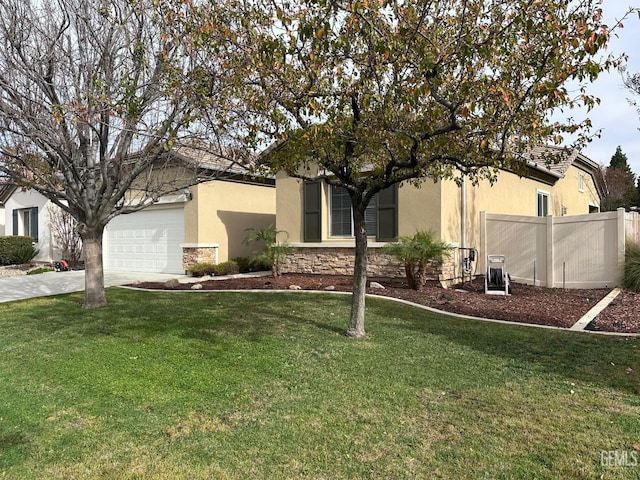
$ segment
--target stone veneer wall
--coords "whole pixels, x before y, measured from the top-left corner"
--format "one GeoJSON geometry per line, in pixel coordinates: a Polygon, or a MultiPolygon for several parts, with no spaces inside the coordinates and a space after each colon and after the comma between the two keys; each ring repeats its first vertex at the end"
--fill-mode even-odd
{"type": "Polygon", "coordinates": [[[182,262],[184,270],[188,271],[190,267],[198,263],[207,263],[218,264],[218,246],[212,246],[210,247],[183,247],[183,258],[182,262]]]}
{"type": "MultiPolygon", "coordinates": [[[[293,253],[288,254],[282,268],[282,273],[293,273],[339,275],[353,275],[353,268],[355,255],[353,247],[337,247],[327,246],[325,247],[296,247],[293,253]]],[[[392,256],[381,253],[378,247],[368,247],[368,259],[367,274],[371,277],[396,278],[405,278],[404,266],[399,264],[397,260],[392,256]]],[[[437,262],[432,262],[428,270],[428,280],[438,280],[444,285],[451,284],[455,276],[455,262],[453,256],[441,263],[437,262]]]]}

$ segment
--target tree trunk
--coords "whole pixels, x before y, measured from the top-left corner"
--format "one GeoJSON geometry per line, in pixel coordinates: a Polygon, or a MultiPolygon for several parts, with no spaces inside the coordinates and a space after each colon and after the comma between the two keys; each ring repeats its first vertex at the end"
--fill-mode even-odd
{"type": "Polygon", "coordinates": [[[405,270],[405,274],[407,279],[407,284],[409,288],[414,289],[415,289],[415,279],[413,270],[413,266],[411,262],[405,262],[404,266],[405,270]]]}
{"type": "Polygon", "coordinates": [[[85,294],[83,307],[88,309],[101,307],[107,304],[105,293],[103,263],[102,238],[104,228],[97,227],[83,234],[82,239],[84,247],[85,261],[85,294]]]}
{"type": "Polygon", "coordinates": [[[351,312],[350,323],[346,335],[353,338],[359,338],[365,336],[365,300],[367,276],[367,236],[364,212],[367,205],[353,205],[355,244],[355,259],[353,281],[353,288],[351,312]]]}
{"type": "Polygon", "coordinates": [[[415,282],[414,289],[418,291],[422,290],[426,282],[426,264],[424,261],[420,260],[418,264],[417,272],[415,282]]]}

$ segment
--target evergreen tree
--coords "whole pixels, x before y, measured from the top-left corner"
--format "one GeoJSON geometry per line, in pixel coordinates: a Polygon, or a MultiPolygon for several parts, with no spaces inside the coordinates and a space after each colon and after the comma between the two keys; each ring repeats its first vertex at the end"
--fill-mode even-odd
{"type": "Polygon", "coordinates": [[[629,165],[627,156],[622,151],[620,146],[618,146],[605,173],[605,180],[607,185],[608,195],[602,200],[601,207],[602,211],[613,210],[622,207],[628,209],[632,206],[637,206],[639,202],[639,191],[636,185],[636,177],[629,165]]]}
{"type": "Polygon", "coordinates": [[[635,177],[628,163],[628,159],[627,155],[622,152],[621,146],[617,146],[616,152],[614,154],[611,158],[609,168],[615,168],[623,171],[635,177]]]}

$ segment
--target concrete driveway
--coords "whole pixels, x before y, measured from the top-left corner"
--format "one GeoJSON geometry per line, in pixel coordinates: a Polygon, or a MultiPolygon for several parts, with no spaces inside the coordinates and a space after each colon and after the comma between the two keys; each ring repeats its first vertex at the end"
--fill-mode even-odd
{"type": "MultiPolygon", "coordinates": [[[[84,291],[84,271],[70,271],[66,272],[50,272],[34,275],[27,275],[15,277],[0,277],[0,303],[9,302],[24,299],[61,294],[79,291],[84,291]]],[[[130,284],[136,281],[166,281],[173,278],[184,278],[184,275],[105,271],[105,287],[130,284]]]]}

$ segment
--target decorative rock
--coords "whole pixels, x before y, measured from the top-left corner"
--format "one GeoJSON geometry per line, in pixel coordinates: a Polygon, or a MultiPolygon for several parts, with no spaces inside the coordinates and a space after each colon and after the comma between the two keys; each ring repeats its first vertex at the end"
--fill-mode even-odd
{"type": "Polygon", "coordinates": [[[191,286],[191,290],[201,290],[203,287],[201,283],[197,283],[191,286]]]}
{"type": "Polygon", "coordinates": [[[289,290],[301,290],[301,286],[297,285],[291,285],[287,288],[289,288],[289,290]]]}
{"type": "Polygon", "coordinates": [[[370,288],[374,289],[378,289],[385,290],[385,287],[379,283],[377,282],[370,282],[370,288]]]}
{"type": "Polygon", "coordinates": [[[179,286],[179,282],[178,279],[171,279],[165,282],[165,287],[170,288],[175,288],[179,286]]]}
{"type": "Polygon", "coordinates": [[[323,289],[326,291],[332,291],[336,290],[336,287],[332,285],[328,286],[323,289]]]}

